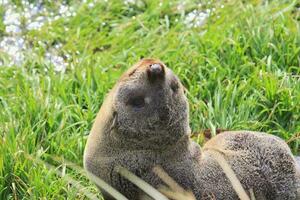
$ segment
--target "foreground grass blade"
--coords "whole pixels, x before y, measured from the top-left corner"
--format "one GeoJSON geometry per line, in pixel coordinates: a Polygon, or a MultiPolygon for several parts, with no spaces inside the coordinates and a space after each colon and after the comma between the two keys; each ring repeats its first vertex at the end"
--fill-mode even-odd
{"type": "Polygon", "coordinates": [[[66,180],[68,183],[72,184],[72,187],[76,188],[79,192],[85,195],[88,199],[93,200],[98,200],[97,195],[90,192],[83,186],[77,181],[70,177],[69,175],[65,174],[63,175],[61,171],[57,169],[58,168],[44,161],[39,158],[33,158],[32,156],[28,155],[26,156],[33,160],[45,166],[48,170],[52,170],[55,174],[66,180]]]}
{"type": "MultiPolygon", "coordinates": [[[[144,191],[150,196],[155,199],[163,200],[166,199],[168,199],[161,194],[160,194],[158,190],[157,190],[147,183],[126,169],[122,167],[117,167],[116,170],[119,173],[127,179],[133,183],[138,187],[144,191]]],[[[96,182],[96,179],[100,179],[98,177],[88,172],[81,167],[63,158],[57,156],[49,155],[48,156],[55,161],[65,165],[71,168],[85,176],[92,176],[94,182],[96,182]]],[[[102,184],[104,183],[100,183],[98,184],[102,184]]],[[[177,187],[180,188],[180,186],[177,187]]]]}
{"type": "MultiPolygon", "coordinates": [[[[90,199],[94,200],[98,200],[95,194],[92,194],[85,189],[79,182],[71,178],[70,176],[66,175],[62,175],[62,173],[57,168],[50,164],[38,158],[33,159],[29,154],[28,156],[33,160],[35,160],[40,163],[46,166],[49,170],[53,170],[57,175],[65,179],[86,196],[90,199]]],[[[108,193],[113,197],[118,200],[128,200],[127,198],[104,181],[95,175],[87,171],[86,172],[87,177],[91,180],[99,187],[108,193]]],[[[79,170],[84,176],[84,170],[80,167],[75,164],[68,162],[68,164],[73,166],[76,171],[79,170]]],[[[61,160],[61,159],[57,157],[52,157],[57,159],[55,160],[61,160]]]]}
{"type": "Polygon", "coordinates": [[[91,180],[99,187],[108,193],[113,197],[118,200],[128,200],[127,198],[111,186],[101,179],[95,175],[87,171],[87,174],[90,180],[91,180]]]}
{"type": "Polygon", "coordinates": [[[242,185],[238,179],[236,175],[228,163],[220,152],[214,149],[209,149],[213,154],[214,158],[222,169],[226,176],[228,178],[232,185],[238,196],[241,200],[250,200],[250,199],[242,185]]]}
{"type": "Polygon", "coordinates": [[[83,176],[87,176],[87,171],[82,167],[77,164],[70,161],[62,157],[61,157],[54,155],[48,154],[46,154],[44,155],[50,158],[54,161],[58,163],[64,164],[65,165],[70,168],[74,170],[78,173],[82,174],[83,176]]]}
{"type": "Polygon", "coordinates": [[[57,162],[59,162],[65,164],[69,167],[73,169],[83,175],[86,176],[92,181],[99,187],[106,192],[116,199],[119,200],[128,200],[127,198],[118,191],[101,179],[92,173],[75,164],[60,157],[51,155],[48,155],[49,157],[57,162]]]}
{"type": "Polygon", "coordinates": [[[156,166],[153,170],[156,175],[169,187],[163,187],[159,188],[159,192],[160,191],[165,195],[170,198],[176,200],[183,200],[181,199],[188,200],[196,200],[195,196],[194,195],[191,191],[187,191],[182,188],[182,187],[178,185],[178,183],[169,176],[160,166],[156,166]]]}
{"type": "Polygon", "coordinates": [[[123,167],[119,166],[115,168],[115,172],[116,171],[125,178],[129,180],[129,181],[133,183],[150,196],[154,199],[157,200],[168,200],[168,198],[162,194],[157,190],[154,188],[149,184],[126,169],[123,167]]]}

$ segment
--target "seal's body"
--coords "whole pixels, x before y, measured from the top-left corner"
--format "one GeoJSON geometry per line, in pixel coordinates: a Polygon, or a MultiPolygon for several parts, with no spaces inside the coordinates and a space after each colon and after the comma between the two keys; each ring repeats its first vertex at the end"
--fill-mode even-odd
{"type": "Polygon", "coordinates": [[[214,137],[204,145],[200,163],[200,178],[202,183],[210,183],[203,186],[206,190],[212,192],[219,199],[238,199],[235,192],[232,192],[232,183],[229,182],[227,178],[224,178],[224,173],[220,166],[216,161],[214,157],[214,151],[220,152],[228,162],[246,191],[253,190],[256,199],[268,199],[272,200],[287,199],[297,199],[297,190],[296,186],[297,176],[297,166],[290,150],[283,140],[275,136],[264,133],[245,131],[233,131],[222,133],[214,137]]]}
{"type": "MultiPolygon", "coordinates": [[[[229,163],[246,190],[252,189],[257,196],[261,196],[267,199],[296,199],[295,181],[296,167],[295,162],[287,146],[279,138],[262,133],[245,132],[223,133],[214,138],[205,145],[202,154],[199,146],[189,139],[190,131],[188,113],[188,104],[181,83],[171,70],[158,60],[150,59],[143,59],[126,72],[107,96],[96,118],[86,145],[84,160],[84,165],[86,169],[106,181],[130,199],[140,199],[143,194],[138,188],[115,172],[114,168],[119,165],[128,169],[155,187],[161,183],[152,171],[154,166],[159,165],[184,188],[192,190],[197,199],[204,199],[208,197],[213,197],[217,199],[238,199],[232,185],[213,156],[214,151],[221,152],[229,163]]],[[[110,199],[110,195],[104,194],[105,199],[110,199]]]]}

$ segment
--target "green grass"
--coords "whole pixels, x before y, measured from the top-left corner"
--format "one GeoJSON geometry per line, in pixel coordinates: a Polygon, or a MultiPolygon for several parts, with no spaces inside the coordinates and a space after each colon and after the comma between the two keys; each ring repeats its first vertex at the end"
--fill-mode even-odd
{"type": "MultiPolygon", "coordinates": [[[[205,6],[216,6],[216,13],[210,17],[206,24],[200,28],[188,28],[183,22],[184,12],[188,12],[198,7],[194,1],[187,4],[185,11],[176,11],[177,2],[163,1],[161,7],[158,0],[141,2],[136,5],[125,4],[121,1],[113,0],[108,2],[100,1],[92,8],[88,8],[88,3],[79,5],[76,16],[69,19],[61,18],[39,30],[27,32],[26,37],[35,49],[35,54],[29,52],[24,66],[0,67],[0,163],[0,199],[85,199],[84,195],[43,165],[29,158],[27,154],[46,158],[46,155],[58,155],[82,166],[82,159],[85,143],[93,121],[101,105],[104,96],[114,84],[123,71],[143,57],[153,57],[161,59],[178,75],[187,89],[191,112],[191,126],[193,131],[198,132],[205,129],[211,129],[213,134],[217,128],[232,130],[244,129],[267,132],[288,140],[300,132],[300,11],[296,2],[275,0],[268,3],[259,0],[246,3],[230,2],[214,2],[205,6]],[[43,58],[44,52],[55,43],[62,43],[61,54],[69,53],[73,58],[70,66],[65,73],[57,73],[43,58]],[[38,41],[42,41],[45,45],[39,45],[38,41]],[[224,8],[219,7],[224,3],[224,8]]],[[[83,177],[70,172],[80,183],[95,192],[95,187],[83,177]]],[[[294,140],[288,144],[296,155],[300,149],[299,144],[300,140],[294,140]]],[[[4,24],[0,23],[0,37],[4,34],[4,24]]],[[[0,13],[1,19],[4,11],[2,7],[0,13]]]]}

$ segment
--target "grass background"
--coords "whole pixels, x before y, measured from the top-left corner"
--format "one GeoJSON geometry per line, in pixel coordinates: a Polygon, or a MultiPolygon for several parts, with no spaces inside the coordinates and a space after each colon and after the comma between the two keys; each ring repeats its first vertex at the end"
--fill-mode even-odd
{"type": "MultiPolygon", "coordinates": [[[[279,136],[287,141],[300,134],[300,51],[299,2],[282,0],[266,1],[202,1],[202,9],[216,8],[203,27],[188,28],[184,22],[184,16],[195,9],[200,9],[197,1],[187,1],[184,10],[178,11],[177,6],[181,1],[139,1],[135,4],[127,4],[122,1],[110,0],[96,2],[92,8],[88,7],[89,2],[80,4],[74,17],[69,19],[61,18],[48,25],[43,26],[40,30],[29,31],[25,36],[35,50],[35,54],[27,53],[26,61],[22,66],[0,67],[0,199],[85,199],[83,195],[42,164],[32,159],[27,155],[42,157],[49,155],[58,155],[82,166],[83,151],[89,131],[105,95],[114,84],[123,71],[143,57],[152,57],[161,59],[178,75],[187,89],[191,112],[191,128],[197,133],[209,128],[214,133],[218,128],[233,130],[243,129],[267,132],[279,136]],[[43,59],[46,49],[58,43],[64,44],[60,50],[60,54],[69,53],[74,58],[65,73],[58,73],[43,59]],[[45,45],[40,45],[39,40],[45,45]]],[[[94,192],[96,188],[82,176],[67,170],[71,175],[87,188],[94,192]]],[[[298,154],[300,141],[296,139],[289,143],[293,153],[298,154]]],[[[5,35],[5,25],[0,21],[0,36],[5,35]]],[[[78,4],[78,1],[68,1],[67,4],[78,4]]],[[[0,19],[5,9],[0,7],[0,19]]],[[[55,8],[55,3],[48,2],[49,6],[55,8]]],[[[21,6],[21,1],[15,1],[16,5],[21,6]]]]}

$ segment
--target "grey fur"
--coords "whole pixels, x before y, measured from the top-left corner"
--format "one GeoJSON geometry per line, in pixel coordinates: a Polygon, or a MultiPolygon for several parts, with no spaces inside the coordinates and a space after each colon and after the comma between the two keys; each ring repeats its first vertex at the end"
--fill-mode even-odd
{"type": "MultiPolygon", "coordinates": [[[[155,187],[162,183],[152,172],[154,166],[159,165],[182,186],[193,191],[197,199],[205,199],[211,195],[218,199],[238,199],[237,195],[220,167],[212,156],[212,149],[216,149],[221,152],[232,167],[237,176],[246,190],[252,189],[257,197],[261,196],[267,199],[296,199],[296,164],[287,145],[280,138],[263,133],[258,133],[246,131],[232,132],[227,132],[220,134],[208,142],[201,153],[200,147],[189,138],[190,131],[188,113],[188,104],[181,83],[171,70],[158,60],[150,59],[143,59],[124,74],[106,98],[96,118],[87,143],[84,156],[84,165],[87,170],[100,177],[109,183],[130,199],[139,199],[143,194],[137,187],[121,177],[113,170],[115,166],[120,165],[128,169],[155,187]],[[154,78],[148,74],[150,64],[160,64],[163,68],[163,74],[154,78]]],[[[105,199],[110,199],[109,195],[104,194],[105,199]]]]}

